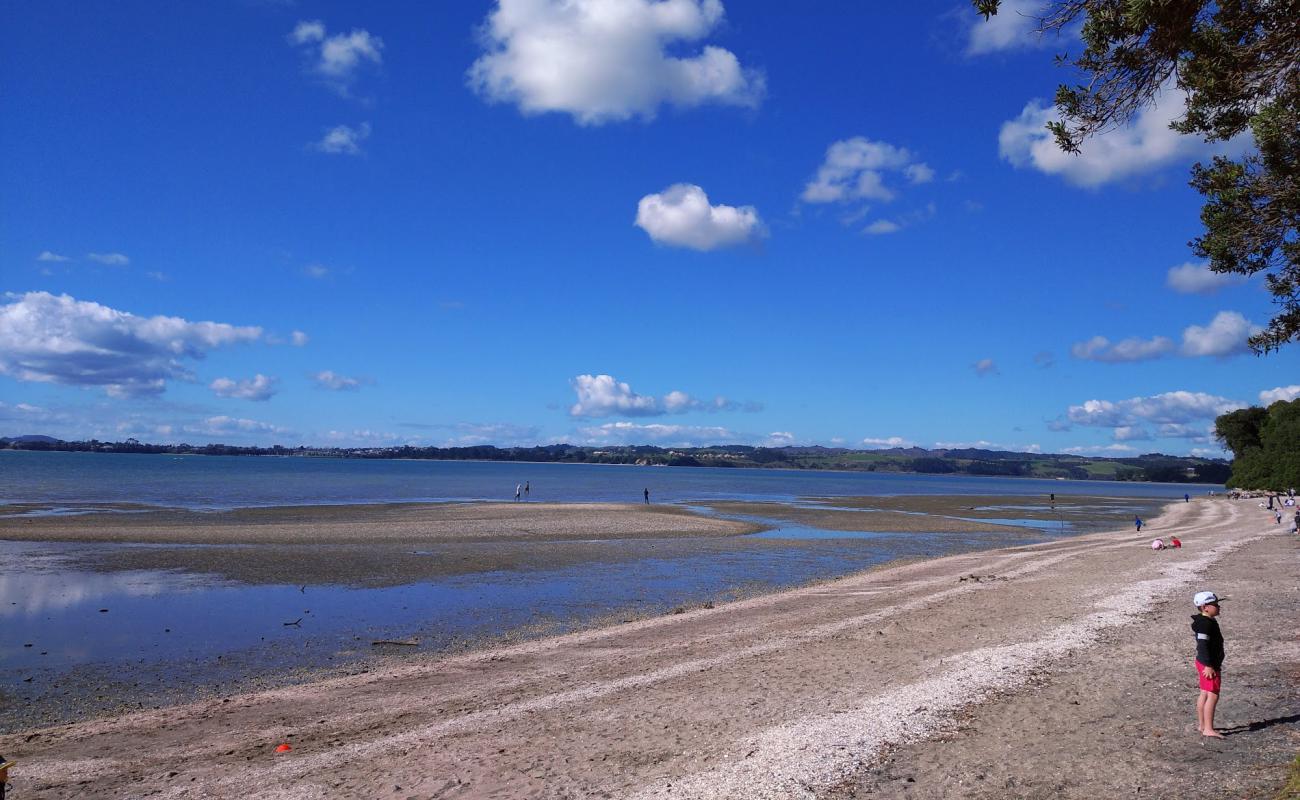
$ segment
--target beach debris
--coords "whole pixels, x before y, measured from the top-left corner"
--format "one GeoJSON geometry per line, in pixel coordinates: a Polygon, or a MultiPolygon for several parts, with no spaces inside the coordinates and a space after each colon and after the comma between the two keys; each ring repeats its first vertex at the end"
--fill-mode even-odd
{"type": "Polygon", "coordinates": [[[419,642],[418,638],[413,638],[408,640],[378,640],[372,641],[372,646],[394,645],[401,646],[418,646],[419,642]]]}
{"type": "Polygon", "coordinates": [[[291,745],[287,743],[280,743],[275,749],[275,753],[282,753],[291,751],[292,749],[291,745]]]}
{"type": "Polygon", "coordinates": [[[302,621],[301,617],[296,620],[282,623],[285,626],[299,626],[302,621]]]}

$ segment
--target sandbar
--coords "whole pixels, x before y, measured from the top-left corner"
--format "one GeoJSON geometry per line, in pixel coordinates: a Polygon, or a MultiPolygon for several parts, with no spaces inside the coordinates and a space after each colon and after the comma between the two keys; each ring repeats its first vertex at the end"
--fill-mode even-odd
{"type": "Polygon", "coordinates": [[[401,663],[360,675],[0,737],[0,752],[21,762],[10,778],[21,797],[140,796],[215,798],[254,793],[263,798],[601,797],[654,798],[1171,797],[1201,795],[1208,779],[1226,796],[1264,796],[1280,784],[1300,714],[1300,644],[1288,634],[1300,596],[1297,544],[1251,504],[1217,498],[1171,505],[1140,534],[1126,529],[928,560],[735,603],[467,654],[401,663]],[[1219,720],[1229,739],[1211,743],[1191,729],[1195,681],[1191,671],[1190,596],[1205,586],[1235,597],[1224,618],[1230,657],[1219,720]],[[1185,542],[1181,550],[1152,552],[1146,543],[1175,532],[1185,542]]]}

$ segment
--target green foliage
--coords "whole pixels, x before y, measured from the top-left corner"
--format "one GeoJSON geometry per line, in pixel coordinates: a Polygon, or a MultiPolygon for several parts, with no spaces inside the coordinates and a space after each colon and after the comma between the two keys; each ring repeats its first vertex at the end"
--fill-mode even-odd
{"type": "Polygon", "coordinates": [[[1279,401],[1265,409],[1257,407],[1247,408],[1221,415],[1215,422],[1216,436],[1234,455],[1231,473],[1227,482],[1230,486],[1247,489],[1278,490],[1300,486],[1300,399],[1288,402],[1279,401]]]}
{"type": "MultiPolygon", "coordinates": [[[[1256,353],[1268,353],[1300,337],[1300,67],[1300,0],[1054,0],[1044,9],[1039,29],[1060,31],[1080,19],[1084,50],[1069,60],[1083,78],[1080,84],[1059,86],[1055,100],[1063,119],[1047,124],[1063,151],[1076,152],[1087,137],[1125,124],[1172,81],[1186,94],[1185,114],[1170,126],[1182,133],[1199,135],[1208,141],[1225,141],[1249,131],[1258,149],[1236,160],[1216,156],[1210,166],[1195,165],[1190,184],[1206,197],[1201,217],[1206,232],[1190,243],[1196,254],[1207,259],[1213,272],[1246,275],[1263,274],[1278,310],[1266,329],[1249,340],[1256,353]]],[[[987,18],[999,12],[1000,0],[972,0],[975,9],[987,18]]]]}

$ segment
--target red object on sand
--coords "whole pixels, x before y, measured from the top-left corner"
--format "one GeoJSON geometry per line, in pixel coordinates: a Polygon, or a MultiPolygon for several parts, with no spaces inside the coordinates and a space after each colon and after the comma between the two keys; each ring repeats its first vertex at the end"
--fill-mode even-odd
{"type": "Polygon", "coordinates": [[[286,743],[282,743],[275,748],[275,752],[279,753],[286,752],[290,751],[292,749],[290,745],[286,743]]]}

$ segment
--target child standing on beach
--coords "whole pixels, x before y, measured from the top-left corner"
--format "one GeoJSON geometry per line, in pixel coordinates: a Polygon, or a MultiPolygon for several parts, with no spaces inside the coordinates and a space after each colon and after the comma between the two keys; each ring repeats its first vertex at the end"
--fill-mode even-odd
{"type": "Polygon", "coordinates": [[[1198,727],[1203,737],[1224,738],[1222,734],[1214,729],[1214,716],[1221,689],[1221,670],[1224,657],[1224,641],[1216,619],[1220,612],[1220,604],[1223,599],[1208,590],[1194,594],[1194,604],[1198,611],[1192,618],[1191,626],[1196,639],[1196,667],[1200,690],[1196,704],[1198,727]]]}

